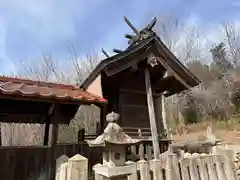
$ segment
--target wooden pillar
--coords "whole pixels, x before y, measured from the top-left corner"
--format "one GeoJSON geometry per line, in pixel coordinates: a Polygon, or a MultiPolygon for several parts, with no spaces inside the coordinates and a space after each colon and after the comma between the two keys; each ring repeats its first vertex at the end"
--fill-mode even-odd
{"type": "Polygon", "coordinates": [[[56,170],[56,148],[58,136],[58,132],[59,124],[58,126],[56,119],[57,121],[59,109],[58,108],[59,106],[56,107],[54,104],[49,110],[49,114],[50,116],[49,121],[51,125],[52,123],[52,134],[51,139],[50,156],[50,180],[55,180],[56,170]]]}
{"type": "Polygon", "coordinates": [[[44,139],[44,146],[47,146],[48,144],[49,134],[50,120],[50,116],[48,116],[47,119],[45,126],[44,139]]]}
{"type": "Polygon", "coordinates": [[[52,131],[51,147],[50,156],[50,169],[51,167],[50,174],[50,180],[55,180],[56,168],[56,149],[58,134],[58,130],[59,126],[55,121],[53,122],[52,131]]]}
{"type": "Polygon", "coordinates": [[[162,101],[161,96],[156,96],[158,97],[154,97],[154,107],[155,111],[157,131],[158,135],[159,135],[163,132],[164,128],[164,126],[162,122],[162,101]]]}
{"type": "Polygon", "coordinates": [[[83,128],[84,129],[79,129],[78,132],[78,143],[79,143],[82,142],[80,143],[84,142],[85,138],[85,129],[83,128]]]}
{"type": "Polygon", "coordinates": [[[163,128],[165,130],[167,130],[166,114],[165,103],[165,97],[162,93],[161,98],[161,106],[162,112],[161,110],[162,114],[162,118],[163,128]]]}
{"type": "Polygon", "coordinates": [[[49,132],[50,122],[55,109],[55,105],[53,104],[52,104],[49,109],[48,114],[46,120],[45,128],[44,137],[44,144],[43,142],[44,146],[46,146],[48,145],[49,137],[49,132]]]}
{"type": "Polygon", "coordinates": [[[152,93],[151,84],[149,70],[147,67],[145,70],[145,82],[146,88],[147,100],[148,108],[150,123],[151,132],[153,145],[154,155],[155,159],[159,159],[160,152],[159,145],[159,140],[157,130],[155,115],[153,102],[153,98],[152,93]]]}
{"type": "Polygon", "coordinates": [[[106,105],[104,105],[100,107],[100,132],[101,130],[100,134],[102,134],[104,130],[104,126],[106,122],[106,111],[107,113],[106,109],[107,111],[106,107],[107,109],[106,105]]]}
{"type": "Polygon", "coordinates": [[[156,119],[156,122],[158,134],[163,133],[164,130],[167,130],[166,115],[165,102],[165,98],[163,94],[159,96],[154,98],[154,103],[156,119]]]}
{"type": "MultiPolygon", "coordinates": [[[[162,119],[163,129],[166,130],[167,130],[166,114],[165,103],[165,96],[163,95],[164,93],[161,95],[161,105],[162,119]]],[[[168,71],[166,71],[164,75],[164,77],[165,79],[168,75],[168,71]]]]}
{"type": "Polygon", "coordinates": [[[2,123],[0,123],[0,146],[2,146],[2,123]]]}
{"type": "Polygon", "coordinates": [[[120,116],[119,119],[117,123],[122,127],[125,125],[124,122],[124,114],[123,109],[124,103],[123,99],[124,101],[124,93],[119,91],[119,99],[118,104],[119,102],[118,107],[119,111],[118,112],[120,116]]]}

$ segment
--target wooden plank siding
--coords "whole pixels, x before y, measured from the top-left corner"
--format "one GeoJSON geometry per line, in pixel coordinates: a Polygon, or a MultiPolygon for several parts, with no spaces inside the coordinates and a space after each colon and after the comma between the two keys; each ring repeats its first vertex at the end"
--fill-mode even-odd
{"type": "MultiPolygon", "coordinates": [[[[49,179],[50,171],[49,172],[50,166],[51,146],[26,146],[22,147],[12,146],[4,146],[0,148],[0,157],[2,165],[0,169],[0,176],[2,180],[23,180],[38,179],[41,173],[44,179],[49,179]]],[[[90,148],[87,143],[77,143],[75,144],[58,144],[56,147],[56,158],[57,158],[64,154],[71,157],[77,154],[80,154],[89,159],[89,171],[90,169],[89,176],[92,172],[92,166],[96,164],[101,162],[101,154],[102,152],[100,148],[90,148]]]]}

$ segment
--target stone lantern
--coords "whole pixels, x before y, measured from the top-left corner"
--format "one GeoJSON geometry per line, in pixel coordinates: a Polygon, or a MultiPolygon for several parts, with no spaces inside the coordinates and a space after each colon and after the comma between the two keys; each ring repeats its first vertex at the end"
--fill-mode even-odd
{"type": "Polygon", "coordinates": [[[113,112],[106,116],[106,121],[107,119],[108,124],[104,131],[102,135],[99,136],[95,139],[91,141],[88,141],[89,146],[92,147],[103,147],[103,164],[100,164],[94,168],[95,174],[102,176],[107,179],[112,178],[116,179],[114,178],[126,179],[128,175],[133,174],[131,173],[136,173],[136,164],[133,162],[129,162],[129,160],[126,164],[126,147],[129,146],[135,145],[141,142],[139,141],[141,140],[133,139],[123,132],[122,128],[115,122],[119,119],[119,115],[113,112]]]}

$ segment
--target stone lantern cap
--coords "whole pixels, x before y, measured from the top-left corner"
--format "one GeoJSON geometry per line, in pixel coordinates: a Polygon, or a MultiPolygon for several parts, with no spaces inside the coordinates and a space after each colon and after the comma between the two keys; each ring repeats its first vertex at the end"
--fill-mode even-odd
{"type": "Polygon", "coordinates": [[[103,133],[95,139],[91,141],[88,141],[89,146],[92,147],[104,147],[108,144],[117,145],[123,145],[128,146],[136,144],[140,142],[142,140],[136,139],[132,139],[131,137],[124,133],[122,128],[116,123],[119,117],[120,116],[116,113],[112,112],[106,116],[106,121],[107,119],[108,124],[103,133]]]}

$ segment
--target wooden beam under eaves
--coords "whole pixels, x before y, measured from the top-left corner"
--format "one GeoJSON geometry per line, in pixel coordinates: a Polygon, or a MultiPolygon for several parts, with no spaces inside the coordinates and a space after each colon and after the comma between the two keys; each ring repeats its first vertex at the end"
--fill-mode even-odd
{"type": "MultiPolygon", "coordinates": [[[[191,87],[186,83],[184,79],[183,79],[169,66],[167,62],[159,57],[155,57],[160,64],[165,68],[166,68],[169,73],[170,73],[178,80],[187,88],[190,89],[191,87]]],[[[154,56],[152,53],[150,56],[154,56]]]]}

